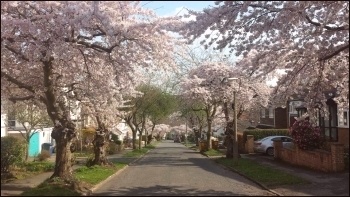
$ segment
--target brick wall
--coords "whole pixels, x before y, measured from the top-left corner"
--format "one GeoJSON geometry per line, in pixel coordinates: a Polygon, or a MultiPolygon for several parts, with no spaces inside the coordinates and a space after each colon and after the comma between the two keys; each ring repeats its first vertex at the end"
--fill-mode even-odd
{"type": "Polygon", "coordinates": [[[349,128],[338,128],[338,142],[344,144],[345,147],[349,147],[349,128]]]}
{"type": "Polygon", "coordinates": [[[296,146],[292,149],[284,148],[282,146],[282,141],[278,141],[274,142],[275,152],[274,157],[281,160],[291,164],[307,167],[316,170],[327,172],[339,172],[344,170],[345,168],[343,156],[344,148],[343,144],[337,143],[331,143],[331,152],[320,150],[309,151],[300,149],[296,146]]]}

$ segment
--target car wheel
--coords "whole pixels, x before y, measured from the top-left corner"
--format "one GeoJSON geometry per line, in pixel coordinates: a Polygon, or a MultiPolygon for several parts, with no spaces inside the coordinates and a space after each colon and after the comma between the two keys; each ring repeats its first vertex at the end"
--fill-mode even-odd
{"type": "Polygon", "coordinates": [[[274,148],[271,147],[266,150],[267,155],[272,156],[274,156],[274,148]]]}

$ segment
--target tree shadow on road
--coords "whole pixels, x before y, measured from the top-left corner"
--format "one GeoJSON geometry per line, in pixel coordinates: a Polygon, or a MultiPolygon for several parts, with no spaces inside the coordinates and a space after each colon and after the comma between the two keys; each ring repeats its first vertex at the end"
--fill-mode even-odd
{"type": "Polygon", "coordinates": [[[169,186],[155,185],[157,186],[145,187],[139,187],[121,188],[117,190],[110,190],[109,192],[95,193],[91,195],[98,196],[232,196],[243,195],[230,192],[220,191],[210,190],[212,189],[204,190],[200,190],[184,188],[179,186],[169,186]]]}

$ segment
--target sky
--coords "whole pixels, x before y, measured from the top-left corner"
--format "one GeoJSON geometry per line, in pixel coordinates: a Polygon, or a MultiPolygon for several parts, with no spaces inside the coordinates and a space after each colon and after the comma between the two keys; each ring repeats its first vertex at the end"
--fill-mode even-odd
{"type": "Polygon", "coordinates": [[[214,6],[214,1],[141,1],[141,5],[143,5],[143,7],[148,8],[154,10],[157,14],[159,16],[173,16],[177,14],[178,13],[180,14],[184,12],[183,7],[193,10],[198,11],[200,11],[207,7],[212,6],[214,6]]]}
{"type": "MultiPolygon", "coordinates": [[[[187,8],[191,10],[197,11],[201,11],[205,8],[212,6],[215,6],[215,1],[141,1],[141,6],[150,9],[154,10],[158,16],[162,17],[169,16],[182,15],[188,12],[183,8],[187,8]]],[[[272,78],[266,83],[269,85],[275,86],[277,81],[277,78],[272,78]]]]}

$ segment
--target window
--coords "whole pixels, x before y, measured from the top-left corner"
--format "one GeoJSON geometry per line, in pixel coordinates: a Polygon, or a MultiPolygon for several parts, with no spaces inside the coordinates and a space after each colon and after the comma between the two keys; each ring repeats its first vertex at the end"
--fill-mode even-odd
{"type": "Polygon", "coordinates": [[[265,118],[265,108],[261,109],[261,117],[264,118],[265,118]]]}
{"type": "Polygon", "coordinates": [[[15,120],[8,120],[8,127],[15,127],[16,123],[15,125],[15,120]]]}
{"type": "Polygon", "coordinates": [[[271,106],[269,109],[269,118],[274,118],[274,110],[271,106]]]}
{"type": "Polygon", "coordinates": [[[336,103],[332,100],[328,100],[327,103],[329,112],[330,112],[328,120],[323,117],[320,117],[320,128],[322,133],[321,133],[325,138],[328,141],[338,142],[338,135],[337,122],[338,124],[337,117],[337,108],[336,103]]]}
{"type": "Polygon", "coordinates": [[[296,107],[296,105],[295,101],[291,101],[293,102],[290,102],[289,107],[289,113],[292,114],[297,114],[297,111],[295,107],[296,107]]]}
{"type": "Polygon", "coordinates": [[[349,128],[349,110],[347,109],[339,109],[338,114],[338,126],[340,127],[344,127],[349,128]]]}

